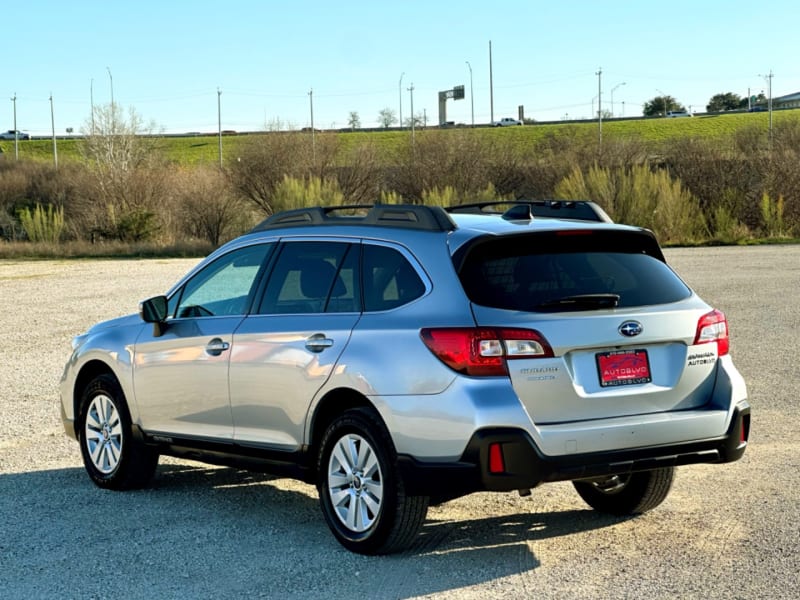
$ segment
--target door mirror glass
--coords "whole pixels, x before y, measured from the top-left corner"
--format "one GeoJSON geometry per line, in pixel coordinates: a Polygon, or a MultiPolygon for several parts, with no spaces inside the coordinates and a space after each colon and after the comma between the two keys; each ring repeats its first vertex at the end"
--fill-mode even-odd
{"type": "Polygon", "coordinates": [[[146,300],[140,303],[139,312],[140,316],[144,322],[153,323],[160,323],[166,320],[167,312],[167,300],[166,296],[161,295],[146,300]]]}

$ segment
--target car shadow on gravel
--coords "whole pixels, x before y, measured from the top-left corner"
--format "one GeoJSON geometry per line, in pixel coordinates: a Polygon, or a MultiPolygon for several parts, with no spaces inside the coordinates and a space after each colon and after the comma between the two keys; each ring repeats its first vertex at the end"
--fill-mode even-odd
{"type": "Polygon", "coordinates": [[[72,597],[158,597],[160,589],[168,597],[226,597],[335,598],[347,596],[346,590],[329,587],[345,572],[357,574],[360,589],[370,590],[369,598],[406,598],[451,591],[507,577],[520,577],[522,586],[539,565],[530,542],[613,526],[623,520],[599,516],[588,510],[570,510],[545,513],[522,513],[468,520],[428,520],[411,550],[395,556],[370,557],[349,553],[334,540],[322,518],[315,488],[295,481],[232,469],[182,463],[161,465],[150,489],[127,492],[110,492],[94,487],[81,467],[0,475],[0,514],[6,515],[0,547],[3,565],[0,586],[4,597],[55,596],[67,590],[72,597]],[[89,578],[85,569],[114,564],[114,578],[89,578]]]}

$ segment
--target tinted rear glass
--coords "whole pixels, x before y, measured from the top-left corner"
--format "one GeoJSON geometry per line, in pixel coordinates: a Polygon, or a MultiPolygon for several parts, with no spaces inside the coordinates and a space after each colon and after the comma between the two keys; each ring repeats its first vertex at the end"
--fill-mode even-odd
{"type": "MultiPolygon", "coordinates": [[[[535,311],[570,310],[570,307],[552,305],[566,298],[595,296],[604,298],[618,296],[617,307],[636,307],[674,302],[691,296],[691,291],[666,264],[648,252],[653,253],[646,240],[639,244],[635,237],[620,239],[606,235],[561,236],[540,234],[499,238],[478,244],[465,257],[460,273],[461,281],[470,300],[481,305],[512,310],[535,311]]],[[[571,310],[586,310],[586,304],[571,306],[571,310]]],[[[599,302],[597,308],[608,307],[599,302]]]]}

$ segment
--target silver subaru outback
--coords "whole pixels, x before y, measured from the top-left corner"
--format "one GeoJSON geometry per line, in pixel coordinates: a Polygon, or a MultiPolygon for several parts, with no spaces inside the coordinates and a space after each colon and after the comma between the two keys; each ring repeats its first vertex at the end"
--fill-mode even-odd
{"type": "Polygon", "coordinates": [[[317,485],[323,516],[337,540],[351,551],[367,554],[395,553],[413,544],[429,506],[478,491],[518,491],[523,494],[542,483],[567,480],[595,510],[618,515],[638,514],[658,506],[669,493],[676,465],[734,462],[745,453],[751,414],[745,384],[731,360],[726,317],[698,297],[668,266],[651,231],[612,223],[595,204],[582,202],[518,202],[504,212],[494,203],[443,208],[409,205],[310,208],[274,214],[249,233],[217,249],[164,295],[142,301],[139,313],[100,323],[76,338],[61,383],[61,409],[66,433],[78,441],[87,473],[97,486],[116,490],[146,486],[162,454],[290,476],[317,485]]]}

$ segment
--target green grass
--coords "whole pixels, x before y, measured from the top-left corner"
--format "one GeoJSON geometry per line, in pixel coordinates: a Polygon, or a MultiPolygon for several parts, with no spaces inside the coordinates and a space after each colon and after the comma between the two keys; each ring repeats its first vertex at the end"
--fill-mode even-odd
{"type": "MultiPolygon", "coordinates": [[[[654,144],[685,137],[704,138],[722,141],[730,140],[737,130],[754,125],[761,126],[767,131],[769,114],[762,112],[725,114],[670,119],[660,118],[604,121],[602,127],[603,138],[631,138],[654,144]]],[[[473,133],[492,141],[502,141],[522,149],[549,135],[558,135],[570,129],[590,136],[598,132],[598,122],[565,122],[508,128],[476,128],[473,133]]],[[[219,159],[218,136],[167,136],[156,139],[156,147],[167,160],[181,165],[216,164],[219,159]]],[[[389,157],[400,147],[408,143],[412,132],[408,130],[372,131],[324,132],[317,135],[337,135],[343,152],[361,143],[374,143],[382,156],[389,157]]],[[[19,141],[19,159],[53,161],[53,146],[51,140],[19,141]]],[[[57,139],[58,161],[80,161],[79,140],[73,138],[57,139]]],[[[227,135],[222,138],[223,162],[235,160],[238,149],[250,135],[227,135]]],[[[472,131],[468,128],[459,127],[451,129],[416,129],[416,136],[451,135],[457,132],[472,131]]],[[[773,111],[773,123],[778,124],[785,120],[800,119],[800,109],[773,111]]],[[[5,140],[0,143],[4,158],[14,160],[14,142],[5,140]]]]}

